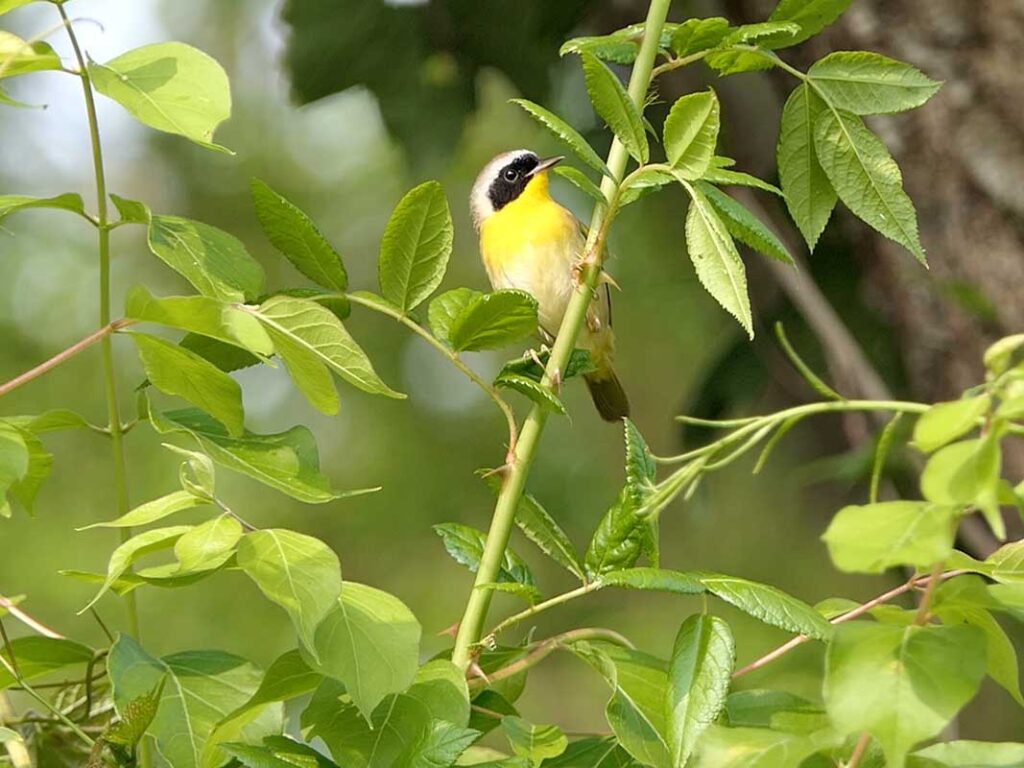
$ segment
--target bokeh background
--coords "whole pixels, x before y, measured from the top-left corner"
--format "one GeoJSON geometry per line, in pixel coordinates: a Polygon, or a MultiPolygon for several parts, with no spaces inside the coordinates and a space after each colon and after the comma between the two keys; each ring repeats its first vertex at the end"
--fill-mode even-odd
{"type": "MultiPolygon", "coordinates": [[[[784,55],[801,66],[834,49],[867,48],[908,60],[948,83],[925,109],[874,121],[900,162],[919,211],[930,271],[840,211],[812,257],[804,253],[777,201],[758,197],[753,202],[803,257],[799,274],[747,258],[759,336],[752,344],[699,287],[684,249],[684,197],[675,189],[645,199],[624,212],[611,235],[620,369],[638,424],[657,453],[672,454],[704,437],[672,421],[679,412],[709,416],[752,413],[816,397],[788,367],[770,330],[781,319],[798,347],[847,395],[943,399],[980,379],[979,354],[989,340],[1024,327],[1024,135],[1017,62],[1024,39],[1024,9],[1003,0],[857,0],[842,22],[821,38],[784,55]]],[[[269,286],[301,285],[301,278],[262,238],[248,199],[248,179],[258,175],[310,213],[344,257],[354,288],[374,288],[378,241],[390,210],[405,190],[427,177],[442,180],[455,217],[456,249],[444,287],[487,287],[465,201],[476,172],[493,154],[520,146],[555,153],[559,147],[507,99],[525,94],[567,116],[603,153],[609,140],[588,105],[576,61],[557,57],[560,41],[577,34],[606,32],[643,18],[640,0],[288,0],[75,0],[69,6],[89,55],[100,62],[141,44],[177,39],[206,50],[223,64],[232,82],[234,111],[217,138],[237,154],[229,158],[143,128],[102,96],[99,105],[110,191],[147,202],[156,211],[201,219],[238,235],[267,269],[269,286]]],[[[473,470],[501,462],[505,427],[493,406],[430,349],[391,322],[356,311],[347,324],[390,384],[410,394],[408,402],[373,398],[344,386],[341,416],[326,419],[300,399],[281,368],[241,371],[249,428],[268,432],[308,423],[318,438],[324,470],[339,488],[381,485],[378,494],[309,507],[222,470],[218,488],[231,506],[260,526],[287,526],[322,537],[339,552],[345,577],[391,590],[409,604],[424,625],[424,656],[446,647],[438,633],[458,619],[472,578],[446,556],[430,525],[450,520],[486,528],[493,498],[473,470]]],[[[812,603],[834,595],[868,599],[906,576],[843,576],[832,568],[819,535],[842,504],[863,501],[877,423],[853,418],[816,421],[796,428],[757,477],[745,461],[710,479],[689,503],[674,503],[662,516],[663,561],[671,567],[711,569],[774,583],[812,603]]],[[[0,524],[0,594],[28,596],[24,608],[66,634],[100,643],[100,631],[89,616],[76,616],[93,588],[59,575],[60,569],[102,570],[117,534],[74,529],[114,515],[108,444],[89,432],[47,436],[57,461],[32,518],[20,511],[0,524]]],[[[97,261],[92,231],[83,221],[51,211],[26,211],[2,223],[0,238],[0,377],[7,380],[96,328],[97,261]]],[[[4,110],[0,118],[0,192],[45,195],[76,190],[92,201],[91,161],[79,83],[47,72],[10,82],[11,95],[46,109],[4,110]]],[[[265,664],[294,644],[288,621],[239,574],[223,573],[191,589],[139,591],[144,643],[154,653],[221,647],[265,664]]],[[[621,431],[600,421],[576,382],[564,393],[573,419],[552,419],[528,486],[582,547],[622,483],[621,431]]],[[[721,80],[695,69],[664,81],[651,117],[658,124],[675,96],[713,81],[724,102],[723,152],[738,159],[740,169],[772,179],[778,115],[792,82],[775,72],[721,80]]],[[[600,623],[622,631],[648,650],[667,655],[679,622],[698,605],[684,599],[619,593],[599,595],[552,612],[538,622],[538,633],[600,623]]],[[[528,687],[521,706],[536,722],[557,721],[571,731],[602,730],[603,685],[573,658],[552,658],[528,687]]],[[[4,399],[4,416],[70,406],[98,423],[106,418],[96,349],[4,399]]],[[[114,232],[114,291],[117,301],[136,282],[164,295],[185,291],[184,283],[150,255],[136,227],[114,232]]],[[[178,463],[148,428],[128,434],[131,498],[136,504],[174,489],[178,463]]],[[[1005,692],[988,683],[957,724],[963,738],[1019,738],[1024,717],[1005,692]]],[[[771,4],[756,0],[676,1],[671,18],[725,14],[735,23],[765,19],[771,4]]],[[[778,662],[785,687],[813,698],[822,649],[811,643],[778,662]]],[[[734,624],[742,664],[784,640],[786,635],[715,605],[734,624]]],[[[41,3],[3,18],[11,30],[29,37],[56,26],[56,12],[41,3]]],[[[117,342],[122,409],[130,417],[141,374],[129,344],[117,342]]],[[[514,543],[550,594],[570,585],[521,538],[514,543]]],[[[912,455],[895,455],[887,494],[914,493],[912,455]]],[[[555,195],[585,218],[589,205],[569,185],[556,181],[555,195]]],[[[123,628],[123,607],[109,596],[98,607],[109,625],[123,628]]],[[[466,355],[480,372],[496,373],[501,354],[466,355]]],[[[962,544],[981,554],[992,542],[972,530],[962,544]]],[[[499,594],[494,615],[515,605],[499,594]]],[[[1012,456],[1008,471],[1019,478],[1021,458],[1012,456]]],[[[50,36],[59,53],[69,53],[61,35],[50,36]]]]}

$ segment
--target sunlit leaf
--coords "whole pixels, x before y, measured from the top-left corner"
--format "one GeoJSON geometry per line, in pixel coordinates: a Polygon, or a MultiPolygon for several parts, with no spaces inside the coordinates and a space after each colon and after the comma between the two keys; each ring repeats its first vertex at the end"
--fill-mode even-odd
{"type": "Polygon", "coordinates": [[[525,99],[512,99],[511,101],[523,109],[539,123],[551,132],[581,160],[596,171],[606,175],[611,174],[604,162],[586,140],[571,126],[552,112],[525,99]]]}
{"type": "Polygon", "coordinates": [[[806,73],[835,108],[861,115],[901,112],[921,106],[939,90],[941,83],[934,81],[912,66],[873,52],[858,51],[854,52],[835,52],[816,62],[806,73]]]}
{"type": "Polygon", "coordinates": [[[617,77],[597,58],[584,52],[581,57],[587,91],[595,110],[619,139],[636,161],[644,165],[649,159],[649,149],[646,133],[640,113],[617,77]]]}
{"type": "Polygon", "coordinates": [[[714,90],[709,90],[683,96],[674,103],[664,123],[664,146],[669,163],[685,178],[691,180],[700,178],[708,169],[715,151],[720,125],[720,105],[714,90]]]}

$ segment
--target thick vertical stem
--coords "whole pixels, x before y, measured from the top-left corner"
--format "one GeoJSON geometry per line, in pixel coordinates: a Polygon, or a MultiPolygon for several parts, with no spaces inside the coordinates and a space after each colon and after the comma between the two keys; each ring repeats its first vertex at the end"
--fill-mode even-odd
{"type": "MultiPolygon", "coordinates": [[[[72,26],[62,4],[57,7],[66,28],[79,68],[87,114],[92,151],[97,201],[97,218],[99,265],[99,313],[101,326],[109,326],[111,322],[110,299],[110,227],[102,149],[92,86],[85,60],[72,26]]],[[[119,411],[111,339],[109,334],[101,338],[101,355],[111,441],[118,514],[123,515],[129,511],[129,503],[123,434],[119,411]]],[[[135,638],[140,637],[136,598],[132,592],[125,596],[130,629],[135,638]]],[[[131,529],[124,528],[121,535],[123,541],[132,537],[131,529]]]]}
{"type": "MultiPolygon", "coordinates": [[[[491,599],[491,590],[479,588],[496,581],[501,561],[508,543],[516,512],[547,416],[546,411],[536,404],[531,410],[520,433],[495,509],[477,576],[458,630],[453,656],[453,662],[465,670],[471,661],[473,646],[479,641],[491,599]]],[[[585,253],[588,265],[567,309],[552,349],[542,384],[551,389],[555,372],[565,370],[583,324],[601,273],[605,239],[619,185],[625,171],[628,155],[625,146],[617,138],[612,144],[607,163],[612,176],[603,178],[601,188],[613,207],[598,205],[592,217],[585,253]]],[[[651,0],[645,26],[644,39],[630,78],[628,94],[639,109],[643,109],[662,30],[671,0],[651,0]]]]}

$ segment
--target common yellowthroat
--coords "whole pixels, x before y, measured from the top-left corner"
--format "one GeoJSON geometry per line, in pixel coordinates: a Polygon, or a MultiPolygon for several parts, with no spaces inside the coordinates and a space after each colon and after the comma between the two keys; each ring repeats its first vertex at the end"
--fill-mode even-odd
{"type": "MultiPolygon", "coordinates": [[[[474,223],[479,233],[481,257],[493,289],[518,289],[530,293],[538,303],[540,333],[550,342],[558,330],[576,285],[574,270],[578,269],[585,245],[585,227],[572,213],[553,200],[549,193],[549,169],[564,158],[558,157],[543,159],[529,150],[516,150],[498,155],[484,167],[473,186],[470,203],[474,223]]],[[[598,412],[606,421],[618,421],[629,414],[628,398],[612,366],[614,336],[611,325],[611,305],[608,281],[603,281],[588,311],[577,345],[589,352],[595,368],[585,379],[598,412]]]]}

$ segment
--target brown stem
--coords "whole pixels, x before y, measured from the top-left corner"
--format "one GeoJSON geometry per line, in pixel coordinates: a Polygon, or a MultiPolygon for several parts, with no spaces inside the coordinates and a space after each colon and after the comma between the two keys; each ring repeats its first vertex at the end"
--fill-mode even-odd
{"type": "Polygon", "coordinates": [[[127,319],[121,319],[113,321],[44,362],[28,371],[0,385],[0,397],[46,373],[84,350],[115,332],[135,322],[127,319]]]}
{"type": "Polygon", "coordinates": [[[865,754],[870,744],[871,738],[870,734],[865,732],[860,737],[851,755],[850,761],[846,764],[846,768],[857,768],[865,754]]]}

